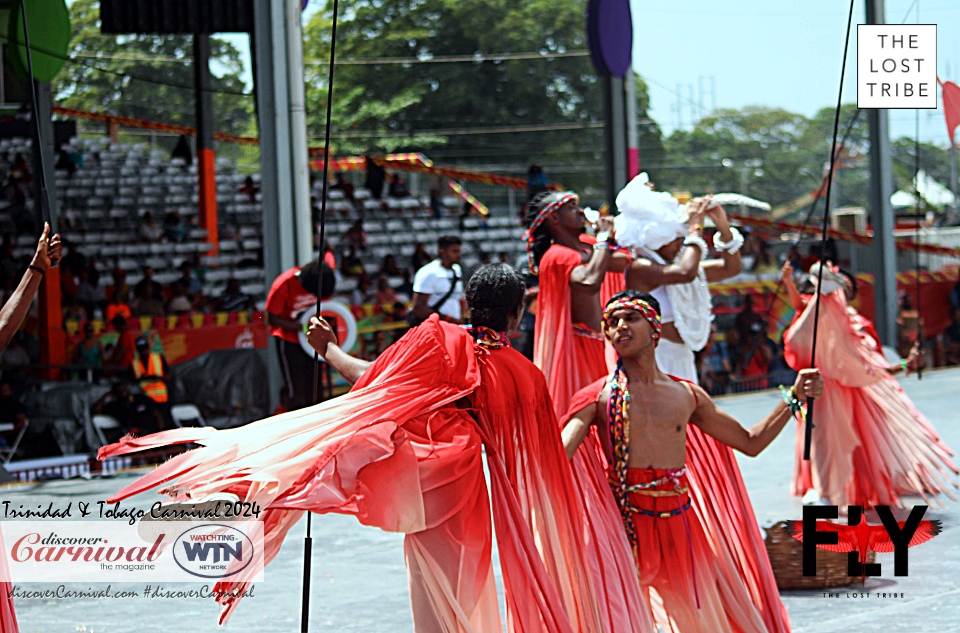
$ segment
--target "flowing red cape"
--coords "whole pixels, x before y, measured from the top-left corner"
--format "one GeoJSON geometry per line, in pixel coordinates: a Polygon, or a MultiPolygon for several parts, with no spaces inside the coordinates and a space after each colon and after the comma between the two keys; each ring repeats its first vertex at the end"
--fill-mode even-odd
{"type": "MultiPolygon", "coordinates": [[[[949,457],[954,453],[940,438],[930,421],[916,408],[887,369],[888,365],[869,322],[850,308],[841,292],[820,295],[817,365],[824,380],[824,395],[815,402],[810,461],[802,460],[803,427],[798,425],[792,493],[802,495],[811,487],[838,505],[897,505],[903,494],[921,495],[930,505],[937,505],[936,495],[941,492],[953,500],[954,475],[959,471],[949,457]]],[[[789,365],[796,370],[810,367],[815,308],[815,301],[810,301],[784,334],[785,357],[789,365]]]]}
{"type": "MultiPolygon", "coordinates": [[[[489,504],[480,463],[480,439],[487,441],[496,526],[507,598],[510,631],[598,631],[593,587],[582,582],[578,513],[569,510],[569,476],[564,476],[558,436],[543,383],[527,384],[521,376],[535,376],[531,365],[510,350],[478,351],[466,331],[431,318],[388,349],[346,396],[223,432],[210,429],[177,429],[142,438],[128,438],[101,450],[100,458],[171,444],[194,442],[202,446],[176,457],[110,498],[112,502],[172,481],[163,491],[177,499],[194,499],[216,492],[228,492],[264,507],[265,541],[263,545],[267,562],[275,558],[283,538],[305,511],[354,514],[361,523],[408,534],[404,547],[411,577],[411,596],[416,630],[500,630],[495,594],[491,592],[489,504]]],[[[219,584],[217,589],[239,596],[247,580],[219,584]]],[[[223,622],[237,606],[238,598],[224,598],[223,622]]]]}

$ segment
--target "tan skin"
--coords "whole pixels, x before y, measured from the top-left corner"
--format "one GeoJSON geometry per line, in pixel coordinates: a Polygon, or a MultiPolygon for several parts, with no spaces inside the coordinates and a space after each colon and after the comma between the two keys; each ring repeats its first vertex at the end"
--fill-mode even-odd
{"type": "MultiPolygon", "coordinates": [[[[781,268],[781,276],[783,284],[787,291],[791,306],[798,314],[804,310],[808,301],[799,291],[794,282],[794,269],[788,260],[781,268]]],[[[924,354],[918,340],[911,348],[907,357],[907,368],[911,371],[915,371],[925,363],[924,354]]],[[[893,376],[900,373],[905,369],[899,364],[886,366],[886,371],[893,376]]],[[[851,295],[848,285],[847,296],[851,295]]]]}
{"type": "MultiPolygon", "coordinates": [[[[312,348],[351,384],[355,384],[373,362],[356,358],[348,354],[337,345],[337,338],[329,323],[321,317],[314,316],[310,320],[307,339],[312,348]]],[[[516,313],[509,318],[506,331],[508,335],[516,331],[520,324],[523,308],[521,304],[516,313]]]]}
{"type": "MultiPolygon", "coordinates": [[[[700,249],[694,246],[685,249],[682,236],[656,250],[668,264],[662,264],[643,258],[635,258],[626,271],[626,287],[631,289],[649,292],[663,285],[689,283],[696,278],[699,266],[703,268],[708,282],[718,282],[739,274],[742,268],[740,253],[721,252],[721,258],[702,260],[700,249]]],[[[722,241],[729,242],[733,237],[728,219],[722,207],[712,204],[712,196],[692,199],[688,204],[690,234],[702,238],[704,217],[712,218],[722,241]]],[[[678,343],[684,342],[674,324],[670,322],[663,324],[662,338],[678,343]]]]}
{"type": "MultiPolygon", "coordinates": [[[[553,242],[579,252],[583,263],[572,270],[570,277],[571,309],[571,320],[575,323],[580,323],[599,331],[602,312],[599,300],[600,289],[607,272],[622,272],[627,266],[627,258],[622,254],[613,254],[611,249],[595,249],[591,246],[580,241],[580,236],[584,231],[586,224],[586,218],[582,209],[577,202],[570,201],[546,217],[545,223],[549,228],[553,242]]],[[[613,235],[614,227],[612,218],[600,217],[597,223],[597,232],[606,231],[613,235]]]]}
{"type": "MultiPolygon", "coordinates": [[[[0,353],[4,350],[22,323],[28,311],[43,278],[43,273],[32,268],[28,268],[13,294],[0,310],[0,353]]],[[[62,247],[60,235],[56,234],[50,237],[51,229],[49,223],[45,223],[43,232],[31,264],[44,271],[48,270],[54,263],[62,258],[62,247]]]]}
{"type": "MultiPolygon", "coordinates": [[[[652,326],[637,311],[624,309],[613,313],[604,333],[622,359],[630,387],[630,440],[628,466],[634,468],[677,469],[684,467],[686,456],[686,431],[688,422],[697,425],[701,430],[723,443],[747,455],[756,456],[770,444],[793,417],[788,407],[782,401],[759,423],[748,429],[743,427],[730,415],[717,408],[708,394],[700,386],[675,381],[659,370],[656,363],[652,326]]],[[[605,386],[598,403],[593,403],[578,412],[563,429],[562,437],[567,456],[571,458],[594,424],[608,424],[606,412],[610,388],[605,386]]],[[[818,369],[807,369],[800,372],[794,384],[798,400],[822,396],[823,382],[818,369]]]]}
{"type": "MultiPolygon", "coordinates": [[[[443,267],[448,269],[452,269],[453,265],[459,263],[461,259],[462,248],[461,245],[455,244],[439,250],[438,257],[443,267]]],[[[412,299],[412,311],[419,319],[427,319],[433,312],[429,303],[430,295],[422,293],[414,293],[412,299]]],[[[464,324],[466,320],[453,318],[445,315],[440,315],[441,320],[452,323],[459,324],[464,324]]]]}

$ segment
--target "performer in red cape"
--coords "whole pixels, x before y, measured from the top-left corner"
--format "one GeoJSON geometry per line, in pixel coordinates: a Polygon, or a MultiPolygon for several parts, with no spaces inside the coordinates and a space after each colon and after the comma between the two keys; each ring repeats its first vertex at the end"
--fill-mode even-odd
{"type": "MultiPolygon", "coordinates": [[[[202,447],[177,457],[112,497],[117,500],[174,479],[163,491],[179,499],[192,499],[225,491],[266,508],[266,561],[274,558],[287,531],[306,511],[354,514],[364,524],[404,533],[414,622],[416,631],[482,632],[502,630],[491,569],[490,509],[480,458],[481,445],[486,447],[493,489],[493,506],[511,631],[602,631],[596,592],[586,576],[579,508],[575,508],[557,425],[543,380],[526,360],[508,347],[505,331],[518,325],[524,288],[522,279],[506,265],[483,267],[468,286],[468,302],[476,323],[472,331],[439,321],[435,316],[411,331],[372,364],[349,357],[331,343],[335,338],[326,323],[317,319],[310,334],[312,344],[355,385],[350,393],[332,401],[230,430],[180,429],[140,439],[128,438],[100,451],[102,457],[174,443],[197,442],[202,447]]],[[[243,578],[217,586],[235,596],[245,583],[243,578]]],[[[224,621],[236,606],[236,598],[225,598],[224,621]]],[[[626,623],[620,630],[644,630],[626,623]]]]}
{"type": "MultiPolygon", "coordinates": [[[[940,438],[930,422],[913,404],[893,376],[901,370],[915,368],[920,360],[918,347],[902,364],[892,366],[886,361],[872,325],[847,303],[847,292],[853,296],[855,289],[838,269],[829,266],[824,269],[820,297],[817,361],[826,382],[825,396],[816,404],[809,463],[802,459],[804,429],[798,425],[792,492],[810,502],[820,499],[842,507],[853,504],[869,507],[876,505],[899,505],[902,495],[919,495],[931,506],[941,493],[956,501],[950,489],[958,469],[951,461],[952,451],[940,438]]],[[[782,269],[783,280],[798,316],[784,334],[785,359],[793,369],[810,366],[816,301],[799,293],[794,282],[792,268],[788,262],[782,269]]],[[[810,281],[817,283],[819,267],[819,262],[810,269],[810,281]]]]}
{"type": "MultiPolygon", "coordinates": [[[[578,390],[608,373],[601,326],[603,287],[622,286],[623,271],[629,260],[611,253],[616,241],[611,233],[612,221],[608,218],[599,218],[596,243],[592,246],[584,241],[585,217],[574,192],[545,192],[534,197],[528,206],[528,229],[524,235],[531,271],[539,276],[537,317],[534,334],[534,362],[546,377],[554,408],[558,416],[564,413],[571,399],[578,390]]],[[[603,473],[603,456],[595,435],[590,435],[572,461],[573,476],[578,498],[585,514],[583,539],[588,548],[589,564],[595,587],[605,587],[604,623],[608,631],[651,630],[624,627],[622,623],[645,611],[627,543],[603,473]]]]}
{"type": "MultiPolygon", "coordinates": [[[[712,531],[710,523],[703,521],[693,502],[701,490],[697,465],[689,459],[688,422],[726,445],[755,457],[776,437],[799,407],[799,399],[819,396],[823,386],[817,370],[804,370],[798,375],[790,405],[781,401],[763,421],[748,430],[717,408],[705,391],[694,383],[665,374],[658,367],[654,351],[662,333],[657,302],[650,294],[629,290],[615,296],[605,307],[603,329],[620,357],[614,374],[589,386],[576,395],[563,434],[566,451],[571,457],[585,438],[597,428],[610,465],[608,475],[636,561],[640,580],[660,630],[719,632],[730,631],[785,631],[790,629],[764,548],[752,548],[748,534],[760,531],[748,501],[742,506],[735,497],[717,500],[720,510],[731,512],[731,530],[737,550],[731,551],[729,537],[712,531]]],[[[743,489],[740,478],[730,484],[743,489]]]]}

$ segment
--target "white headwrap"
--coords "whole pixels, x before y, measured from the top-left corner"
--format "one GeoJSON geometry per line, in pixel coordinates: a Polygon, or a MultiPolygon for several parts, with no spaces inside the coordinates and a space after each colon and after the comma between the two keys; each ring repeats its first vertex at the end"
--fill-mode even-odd
{"type": "MultiPolygon", "coordinates": [[[[617,243],[630,248],[633,253],[661,264],[668,264],[656,251],[663,246],[688,234],[686,209],[669,193],[652,191],[647,185],[648,179],[647,173],[640,173],[617,195],[616,204],[620,213],[615,220],[617,243]]],[[[696,279],[689,283],[666,285],[665,289],[674,311],[674,323],[684,342],[691,350],[698,351],[704,347],[710,335],[710,325],[713,319],[710,295],[704,271],[700,266],[696,279]]]]}
{"type": "Polygon", "coordinates": [[[653,191],[647,185],[649,180],[646,173],[641,173],[629,182],[616,198],[616,203],[619,214],[615,219],[615,227],[618,244],[627,247],[645,247],[651,250],[656,250],[676,239],[687,235],[687,215],[684,209],[670,193],[653,191]]]}
{"type": "MultiPolygon", "coordinates": [[[[829,294],[846,287],[846,278],[841,274],[833,269],[829,266],[824,268],[822,276],[822,285],[820,291],[823,295],[829,294]]],[[[809,280],[816,286],[820,273],[820,261],[813,263],[809,271],[809,280]]]]}

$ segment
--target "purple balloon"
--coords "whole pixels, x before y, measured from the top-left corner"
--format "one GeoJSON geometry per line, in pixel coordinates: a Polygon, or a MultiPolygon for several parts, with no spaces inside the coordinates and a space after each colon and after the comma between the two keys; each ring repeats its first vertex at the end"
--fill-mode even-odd
{"type": "Polygon", "coordinates": [[[614,76],[623,77],[631,66],[633,28],[629,0],[591,0],[588,5],[587,20],[587,32],[592,61],[598,72],[606,72],[614,76]]]}
{"type": "Polygon", "coordinates": [[[301,10],[304,11],[308,5],[309,1],[310,0],[302,0],[302,5],[301,10]]]}

